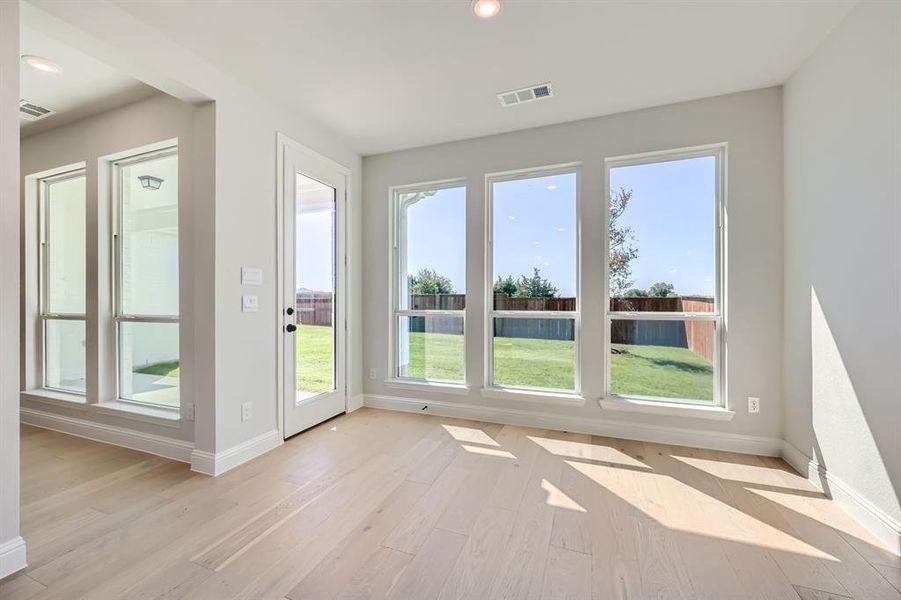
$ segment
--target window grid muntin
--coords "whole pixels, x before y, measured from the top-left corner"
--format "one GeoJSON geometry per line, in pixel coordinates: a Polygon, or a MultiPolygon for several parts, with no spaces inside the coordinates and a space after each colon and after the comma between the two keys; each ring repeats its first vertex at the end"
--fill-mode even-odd
{"type": "Polygon", "coordinates": [[[723,307],[725,303],[725,221],[727,144],[721,143],[704,146],[663,151],[605,159],[604,232],[604,330],[605,396],[611,398],[649,400],[671,406],[697,405],[697,402],[681,402],[677,399],[653,397],[620,396],[612,393],[611,360],[611,323],[616,320],[711,320],[715,322],[713,367],[714,387],[714,406],[727,408],[726,387],[724,362],[725,354],[725,323],[723,307]],[[714,258],[715,262],[714,311],[709,313],[685,312],[662,312],[610,311],[609,230],[610,170],[620,167],[662,163],[703,157],[715,157],[715,247],[714,258]]]}
{"type": "Polygon", "coordinates": [[[522,392],[545,392],[561,394],[581,395],[581,189],[582,182],[581,171],[581,163],[568,163],[564,164],[485,174],[486,195],[485,238],[485,297],[485,328],[484,359],[485,363],[484,384],[485,388],[522,392]],[[576,221],[575,250],[575,311],[499,311],[494,309],[494,184],[509,181],[538,178],[573,173],[576,177],[575,191],[576,195],[575,210],[576,221]],[[506,386],[494,383],[494,341],[495,321],[498,318],[569,319],[574,321],[574,390],[520,386],[506,386]]]}
{"type": "Polygon", "coordinates": [[[48,311],[49,300],[48,296],[50,288],[49,284],[48,249],[50,229],[49,224],[50,211],[49,206],[50,189],[52,184],[84,177],[86,186],[86,170],[81,168],[61,172],[38,180],[38,197],[39,253],[38,262],[39,272],[38,281],[39,315],[40,327],[41,387],[48,390],[81,396],[85,396],[87,392],[48,385],[47,372],[48,358],[47,329],[48,321],[80,321],[86,323],[86,313],[56,313],[48,311]]]}
{"type": "MultiPolygon", "coordinates": [[[[122,168],[171,156],[178,156],[178,145],[133,155],[113,162],[111,182],[113,193],[111,205],[113,270],[114,276],[114,284],[112,288],[114,334],[115,344],[114,360],[116,391],[116,397],[119,401],[157,408],[177,408],[159,404],[121,397],[121,349],[120,345],[121,335],[121,324],[126,322],[141,323],[180,324],[180,315],[147,315],[123,313],[122,308],[122,286],[124,280],[122,246],[123,217],[121,207],[123,196],[122,168]]],[[[179,406],[181,403],[181,388],[179,384],[179,406]]],[[[181,357],[179,352],[179,362],[181,365],[181,357]]],[[[179,341],[181,336],[179,330],[179,341]]]]}
{"type": "MultiPolygon", "coordinates": [[[[407,226],[407,202],[400,200],[402,196],[421,192],[460,188],[464,189],[464,226],[466,226],[466,209],[467,183],[465,179],[460,178],[391,187],[389,192],[391,211],[391,284],[390,343],[391,370],[390,378],[403,381],[458,385],[466,383],[467,375],[465,350],[466,344],[466,331],[465,310],[411,309],[405,306],[409,303],[406,284],[407,272],[406,256],[407,226]],[[410,377],[401,375],[401,334],[399,324],[402,317],[442,317],[460,318],[463,324],[463,334],[464,360],[462,381],[452,381],[410,377]]],[[[466,267],[466,245],[464,236],[464,274],[466,267]]]]}

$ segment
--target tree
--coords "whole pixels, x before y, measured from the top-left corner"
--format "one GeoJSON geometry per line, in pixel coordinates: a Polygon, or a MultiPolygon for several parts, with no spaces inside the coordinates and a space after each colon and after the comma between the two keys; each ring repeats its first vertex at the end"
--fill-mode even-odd
{"type": "Polygon", "coordinates": [[[610,293],[611,297],[623,296],[632,284],[630,262],[638,256],[638,250],[633,244],[635,238],[630,227],[620,227],[617,223],[631,201],[633,192],[621,187],[618,191],[611,191],[610,199],[609,240],[610,253],[609,258],[610,280],[610,293]]]}
{"type": "Polygon", "coordinates": [[[633,298],[641,298],[648,297],[648,293],[647,291],[635,288],[631,288],[624,293],[624,297],[633,298]]]}
{"type": "Polygon", "coordinates": [[[454,292],[454,287],[452,281],[447,277],[439,274],[433,269],[423,268],[415,275],[409,276],[409,287],[411,295],[450,294],[454,292]]]}
{"type": "Polygon", "coordinates": [[[508,296],[513,296],[516,292],[517,288],[516,281],[512,275],[509,275],[504,278],[498,277],[494,285],[494,294],[504,294],[508,296]]]}
{"type": "Polygon", "coordinates": [[[648,295],[652,297],[665,297],[676,296],[673,284],[664,282],[656,282],[648,289],[648,295]]]}
{"type": "Polygon", "coordinates": [[[539,268],[534,268],[532,276],[528,277],[523,274],[516,283],[516,290],[514,294],[515,297],[540,297],[547,298],[556,296],[559,289],[552,285],[550,281],[541,277],[539,268]]]}

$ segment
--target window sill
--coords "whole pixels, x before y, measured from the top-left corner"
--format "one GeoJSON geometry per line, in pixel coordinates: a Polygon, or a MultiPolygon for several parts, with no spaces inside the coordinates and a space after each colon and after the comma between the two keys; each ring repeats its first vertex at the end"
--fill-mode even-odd
{"type": "Polygon", "coordinates": [[[664,415],[723,421],[730,421],[736,413],[720,406],[712,406],[670,403],[650,400],[612,396],[598,400],[600,407],[605,410],[664,415]]]}
{"type": "Polygon", "coordinates": [[[584,406],[586,401],[584,397],[578,394],[572,393],[535,390],[527,390],[515,388],[508,388],[495,386],[481,388],[481,395],[486,398],[532,402],[543,404],[551,404],[569,406],[584,406]]]}
{"type": "Polygon", "coordinates": [[[92,406],[93,411],[98,413],[117,416],[123,418],[146,422],[169,427],[180,427],[181,417],[179,408],[173,408],[155,407],[120,401],[106,401],[92,406]]]}
{"type": "Polygon", "coordinates": [[[87,410],[88,404],[84,395],[57,391],[40,388],[41,389],[25,390],[20,392],[20,399],[69,408],[79,410],[87,410]]]}
{"type": "Polygon", "coordinates": [[[429,391],[437,393],[446,393],[464,395],[469,394],[470,388],[464,384],[458,384],[447,382],[437,382],[421,380],[393,379],[384,380],[384,385],[390,388],[411,390],[412,391],[429,391]]]}

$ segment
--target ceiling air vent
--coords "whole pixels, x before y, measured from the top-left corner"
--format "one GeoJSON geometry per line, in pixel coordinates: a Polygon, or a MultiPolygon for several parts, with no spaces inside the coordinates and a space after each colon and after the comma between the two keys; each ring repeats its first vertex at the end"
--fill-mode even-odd
{"type": "Polygon", "coordinates": [[[19,105],[19,109],[20,117],[28,121],[36,121],[55,114],[55,111],[32,103],[25,100],[20,100],[19,105]]]}
{"type": "Polygon", "coordinates": [[[506,107],[542,99],[548,98],[553,96],[553,90],[551,84],[548,82],[542,84],[531,86],[524,88],[502,92],[497,94],[497,98],[502,106],[506,107]]]}

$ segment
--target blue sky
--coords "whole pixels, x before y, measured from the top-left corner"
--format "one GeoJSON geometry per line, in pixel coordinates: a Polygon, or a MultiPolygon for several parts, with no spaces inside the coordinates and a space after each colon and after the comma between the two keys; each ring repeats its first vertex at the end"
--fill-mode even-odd
{"type": "MultiPolygon", "coordinates": [[[[673,283],[678,293],[713,295],[714,289],[715,158],[699,158],[610,169],[611,189],[625,188],[633,190],[633,198],[620,223],[632,227],[639,256],[632,263],[633,287],[644,289],[659,281],[673,283]]],[[[558,288],[561,296],[574,295],[576,285],[576,177],[573,173],[545,177],[499,182],[494,186],[494,276],[530,274],[535,266],[558,288]]],[[[465,187],[438,190],[435,195],[422,199],[408,209],[408,267],[412,274],[423,268],[431,268],[450,278],[457,292],[465,292],[465,187]]],[[[330,243],[331,213],[304,215],[298,242],[298,254],[302,256],[321,256],[330,243]]],[[[321,290],[330,288],[330,260],[305,260],[306,266],[301,268],[298,286],[321,290]]]]}
{"type": "Polygon", "coordinates": [[[633,193],[632,201],[620,220],[620,226],[630,226],[635,239],[634,244],[638,249],[638,257],[631,263],[633,287],[644,289],[659,281],[673,283],[677,293],[713,295],[715,286],[715,157],[697,158],[615,168],[610,171],[610,190],[631,189],[633,193]]]}
{"type": "Polygon", "coordinates": [[[494,215],[494,277],[512,275],[517,278],[524,274],[531,275],[534,267],[557,288],[559,296],[574,296],[576,288],[576,234],[576,190],[577,178],[575,174],[570,173],[544,177],[498,182],[493,187],[494,215]]]}

